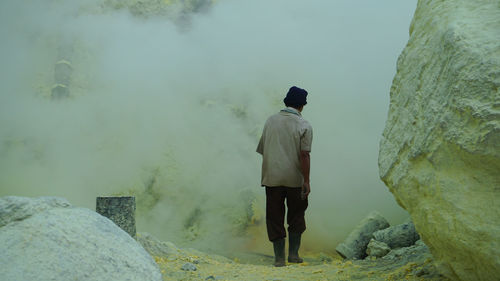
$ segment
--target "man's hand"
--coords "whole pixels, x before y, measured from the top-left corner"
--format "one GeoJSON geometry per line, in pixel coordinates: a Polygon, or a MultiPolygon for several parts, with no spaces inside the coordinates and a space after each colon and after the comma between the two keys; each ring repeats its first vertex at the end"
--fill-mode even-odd
{"type": "Polygon", "coordinates": [[[311,190],[310,191],[310,186],[309,182],[304,182],[303,186],[302,187],[302,191],[301,195],[302,199],[303,200],[307,199],[308,195],[309,195],[311,190]]]}
{"type": "Polygon", "coordinates": [[[310,184],[309,180],[310,170],[310,152],[306,151],[301,151],[300,155],[300,159],[302,172],[304,179],[304,183],[302,187],[302,199],[305,200],[308,196],[310,192],[310,184]]]}

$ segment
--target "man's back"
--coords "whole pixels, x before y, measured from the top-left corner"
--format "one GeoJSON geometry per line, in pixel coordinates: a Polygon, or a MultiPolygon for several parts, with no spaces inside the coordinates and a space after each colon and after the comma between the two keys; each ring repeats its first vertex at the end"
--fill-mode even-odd
{"type": "Polygon", "coordinates": [[[303,119],[299,111],[293,108],[288,107],[280,112],[269,117],[265,125],[263,133],[258,146],[257,152],[263,155],[262,174],[262,185],[271,187],[276,186],[302,187],[304,180],[301,170],[300,155],[301,151],[310,151],[312,139],[312,127],[307,121],[303,119]]]}

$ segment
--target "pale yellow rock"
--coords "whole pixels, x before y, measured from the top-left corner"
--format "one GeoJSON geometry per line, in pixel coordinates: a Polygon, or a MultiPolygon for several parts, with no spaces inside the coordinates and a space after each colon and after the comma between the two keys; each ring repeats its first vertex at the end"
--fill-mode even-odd
{"type": "Polygon", "coordinates": [[[380,146],[379,163],[380,175],[401,206],[409,211],[417,229],[435,257],[442,263],[443,273],[455,280],[498,280],[500,276],[500,0],[449,0],[445,1],[429,0],[420,0],[410,30],[410,39],[398,61],[397,70],[391,89],[391,98],[388,119],[380,146]]]}

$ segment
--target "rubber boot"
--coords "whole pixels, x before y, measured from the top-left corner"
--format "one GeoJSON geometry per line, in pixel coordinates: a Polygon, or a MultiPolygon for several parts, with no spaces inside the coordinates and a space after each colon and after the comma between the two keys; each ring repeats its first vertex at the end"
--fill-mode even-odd
{"type": "Polygon", "coordinates": [[[293,263],[302,263],[303,259],[299,257],[298,251],[299,251],[301,240],[301,233],[289,233],[289,251],[288,262],[293,263]]]}
{"type": "Polygon", "coordinates": [[[275,256],[275,261],[274,266],[277,267],[282,267],[286,265],[285,262],[285,240],[286,239],[283,238],[273,241],[273,245],[275,256]]]}

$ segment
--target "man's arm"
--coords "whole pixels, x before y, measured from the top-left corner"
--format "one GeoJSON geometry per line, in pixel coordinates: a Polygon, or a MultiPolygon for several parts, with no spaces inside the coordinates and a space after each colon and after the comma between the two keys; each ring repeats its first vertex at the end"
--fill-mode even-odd
{"type": "Polygon", "coordinates": [[[263,145],[264,145],[263,141],[264,135],[262,135],[260,139],[259,143],[257,147],[256,152],[262,155],[263,155],[264,150],[263,145]]]}
{"type": "Polygon", "coordinates": [[[304,200],[308,196],[311,190],[310,189],[310,152],[308,151],[301,151],[300,156],[300,160],[302,172],[304,179],[304,185],[303,183],[302,191],[304,195],[304,200]]]}

